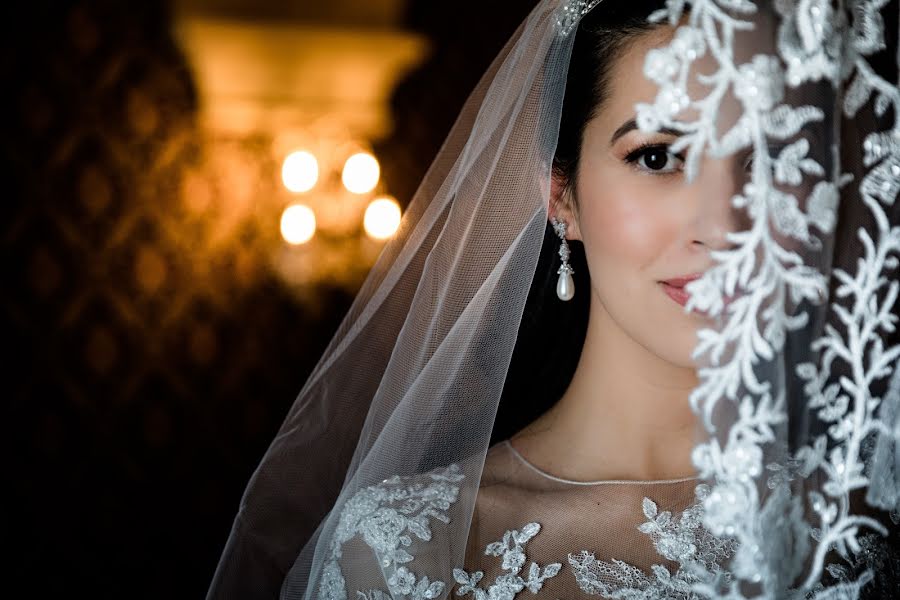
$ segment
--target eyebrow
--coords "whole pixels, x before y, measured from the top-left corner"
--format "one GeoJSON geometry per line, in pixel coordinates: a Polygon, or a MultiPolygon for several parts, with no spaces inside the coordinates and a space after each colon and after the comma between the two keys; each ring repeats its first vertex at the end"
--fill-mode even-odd
{"type": "MultiPolygon", "coordinates": [[[[610,141],[610,145],[614,144],[617,140],[631,131],[638,129],[636,119],[632,118],[620,126],[613,134],[610,141]]],[[[666,134],[678,137],[682,135],[682,132],[672,128],[662,127],[657,130],[658,133],[666,134]]]]}

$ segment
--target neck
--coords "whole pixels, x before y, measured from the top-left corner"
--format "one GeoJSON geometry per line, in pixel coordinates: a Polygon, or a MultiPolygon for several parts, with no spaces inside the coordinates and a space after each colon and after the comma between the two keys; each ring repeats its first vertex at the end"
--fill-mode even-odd
{"type": "Polygon", "coordinates": [[[613,321],[596,296],[592,295],[589,325],[582,353],[572,381],[565,394],[553,408],[518,435],[516,444],[523,452],[544,458],[542,462],[548,471],[576,480],[635,479],[672,479],[696,475],[689,456],[695,443],[696,419],[688,404],[688,396],[697,383],[696,370],[676,366],[658,357],[629,336],[613,321]]]}

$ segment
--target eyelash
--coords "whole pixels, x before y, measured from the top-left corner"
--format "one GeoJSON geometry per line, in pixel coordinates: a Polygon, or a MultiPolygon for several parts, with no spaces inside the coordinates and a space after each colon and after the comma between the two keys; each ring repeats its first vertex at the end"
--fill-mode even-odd
{"type": "MultiPolygon", "coordinates": [[[[668,151],[669,145],[667,144],[648,142],[641,145],[629,152],[624,159],[627,163],[643,173],[648,173],[660,176],[665,175],[672,175],[681,171],[680,167],[672,170],[656,170],[644,168],[636,164],[641,157],[645,155],[651,150],[661,151],[671,155],[683,162],[685,158],[682,154],[672,154],[668,151]]],[[[744,169],[748,170],[752,168],[753,158],[753,154],[751,153],[744,158],[744,169]]],[[[777,155],[785,146],[775,147],[773,156],[777,155]]]]}
{"type": "Polygon", "coordinates": [[[657,170],[645,168],[637,164],[638,160],[652,150],[664,152],[683,162],[684,156],[680,154],[673,154],[668,151],[669,145],[649,142],[639,146],[627,154],[624,159],[627,163],[643,173],[648,173],[659,176],[672,175],[680,172],[680,168],[676,168],[672,170],[657,170]]]}

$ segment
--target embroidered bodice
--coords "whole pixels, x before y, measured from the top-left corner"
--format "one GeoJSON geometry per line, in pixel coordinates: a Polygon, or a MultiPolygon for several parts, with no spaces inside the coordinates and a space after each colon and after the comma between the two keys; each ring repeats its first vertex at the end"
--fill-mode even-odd
{"type": "Polygon", "coordinates": [[[413,478],[393,478],[359,491],[343,507],[319,591],[327,600],[408,598],[416,600],[445,597],[451,587],[453,596],[487,600],[512,600],[522,594],[553,598],[689,598],[695,570],[682,567],[690,563],[714,572],[731,551],[727,542],[708,535],[701,526],[696,493],[705,493],[697,479],[648,482],[615,481],[584,483],[556,478],[528,462],[507,440],[489,449],[469,529],[464,563],[455,567],[449,577],[431,568],[455,550],[447,545],[447,528],[461,525],[450,520],[463,476],[457,464],[413,478]],[[376,559],[384,576],[370,581],[349,581],[341,565],[376,559]]]}
{"type": "MultiPolygon", "coordinates": [[[[737,549],[734,540],[725,535],[713,536],[703,525],[702,504],[710,490],[701,480],[575,482],[554,477],[529,462],[506,440],[488,450],[464,548],[453,545],[468,513],[460,496],[465,469],[456,464],[411,477],[393,477],[358,491],[341,507],[338,524],[327,550],[317,597],[326,600],[427,600],[460,596],[477,600],[512,600],[534,596],[558,599],[606,598],[626,600],[689,599],[714,596],[733,581],[726,567],[737,549]],[[448,568],[462,554],[463,564],[448,568]]],[[[860,560],[828,569],[832,581],[853,581],[868,569],[877,571],[876,583],[863,589],[862,598],[877,597],[900,581],[900,556],[884,538],[874,535],[863,538],[860,560]]]]}

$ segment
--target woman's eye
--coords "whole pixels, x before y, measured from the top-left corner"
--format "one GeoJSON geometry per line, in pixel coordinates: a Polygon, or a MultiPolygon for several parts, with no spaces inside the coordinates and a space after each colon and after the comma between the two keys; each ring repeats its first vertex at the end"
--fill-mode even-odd
{"type": "Polygon", "coordinates": [[[626,160],[630,163],[635,164],[642,170],[655,173],[672,173],[680,170],[682,166],[683,160],[681,157],[669,151],[667,147],[660,145],[641,148],[629,154],[626,160]]]}

